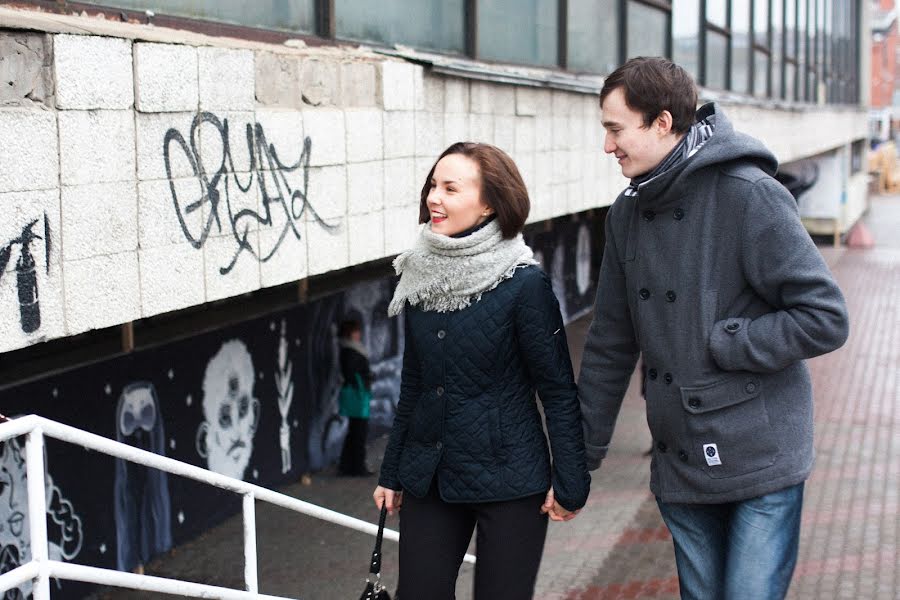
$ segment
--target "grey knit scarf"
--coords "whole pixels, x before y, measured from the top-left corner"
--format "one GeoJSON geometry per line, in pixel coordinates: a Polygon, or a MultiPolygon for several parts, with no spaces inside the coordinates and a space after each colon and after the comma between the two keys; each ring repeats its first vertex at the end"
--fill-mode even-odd
{"type": "Polygon", "coordinates": [[[401,277],[388,310],[390,317],[399,314],[407,302],[426,311],[449,312],[463,309],[480,300],[482,294],[495,288],[503,281],[512,277],[518,267],[537,264],[530,248],[526,245],[521,234],[512,239],[503,239],[499,225],[495,220],[470,235],[460,238],[454,238],[432,232],[428,223],[422,225],[414,247],[396,258],[393,264],[396,272],[401,277]]]}

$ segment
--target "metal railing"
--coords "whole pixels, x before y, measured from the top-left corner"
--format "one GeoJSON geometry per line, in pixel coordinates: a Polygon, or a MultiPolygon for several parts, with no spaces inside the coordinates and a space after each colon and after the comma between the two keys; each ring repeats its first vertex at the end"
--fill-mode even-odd
{"type": "MultiPolygon", "coordinates": [[[[0,443],[20,435],[27,435],[25,452],[31,552],[30,561],[0,576],[0,593],[18,587],[30,580],[34,581],[33,600],[50,600],[49,579],[53,578],[193,597],[243,600],[253,598],[278,599],[282,597],[258,594],[255,500],[259,500],[299,513],[372,535],[377,535],[377,525],[258,486],[213,472],[34,415],[27,415],[0,424],[0,443]],[[245,573],[246,591],[50,560],[46,520],[44,437],[51,438],[240,494],[243,499],[245,573]]],[[[400,541],[396,530],[384,529],[384,539],[400,541]]],[[[475,563],[474,555],[466,554],[464,561],[475,563]]],[[[364,564],[365,557],[361,557],[360,564],[364,564]]]]}

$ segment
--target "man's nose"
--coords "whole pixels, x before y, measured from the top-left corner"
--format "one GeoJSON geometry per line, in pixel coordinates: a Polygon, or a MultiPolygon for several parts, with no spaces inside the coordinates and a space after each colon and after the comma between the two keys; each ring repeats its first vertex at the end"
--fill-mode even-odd
{"type": "Polygon", "coordinates": [[[604,153],[612,153],[616,151],[616,146],[614,142],[610,139],[610,135],[607,133],[604,139],[604,153]]]}

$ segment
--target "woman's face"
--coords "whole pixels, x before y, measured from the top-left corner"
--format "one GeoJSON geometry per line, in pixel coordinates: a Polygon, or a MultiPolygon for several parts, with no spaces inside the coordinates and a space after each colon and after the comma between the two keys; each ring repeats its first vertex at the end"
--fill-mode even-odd
{"type": "Polygon", "coordinates": [[[475,161],[461,154],[450,154],[441,159],[436,166],[430,184],[431,188],[426,201],[430,214],[430,226],[434,233],[450,236],[460,233],[481,223],[491,214],[491,209],[481,200],[481,179],[479,166],[475,161]]]}

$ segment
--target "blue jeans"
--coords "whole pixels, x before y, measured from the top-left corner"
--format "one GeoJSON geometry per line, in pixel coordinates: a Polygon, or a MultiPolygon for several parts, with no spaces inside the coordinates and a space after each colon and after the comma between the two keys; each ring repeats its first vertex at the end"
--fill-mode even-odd
{"type": "Polygon", "coordinates": [[[741,501],[721,504],[697,504],[665,503],[656,497],[661,514],[673,538],[682,599],[691,600],[780,600],[786,596],[797,558],[804,484],[800,483],[776,492],[741,501]]]}

